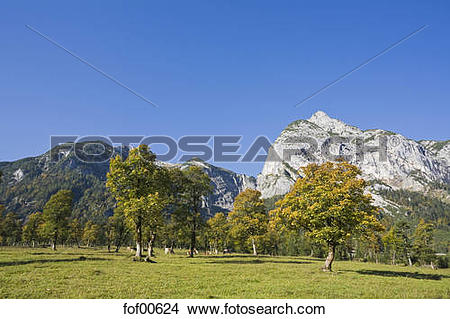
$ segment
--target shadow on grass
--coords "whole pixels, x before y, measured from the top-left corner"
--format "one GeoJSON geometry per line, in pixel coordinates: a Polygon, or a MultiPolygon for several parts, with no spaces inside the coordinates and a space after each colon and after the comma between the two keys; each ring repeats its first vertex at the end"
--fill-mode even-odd
{"type": "Polygon", "coordinates": [[[33,255],[48,255],[46,256],[67,255],[67,256],[74,255],[79,256],[80,254],[81,253],[85,255],[94,255],[94,253],[87,253],[81,252],[75,253],[77,252],[71,253],[72,252],[67,252],[61,251],[63,252],[57,251],[55,252],[31,252],[28,254],[33,255]]]}
{"type": "Polygon", "coordinates": [[[293,259],[312,260],[317,260],[322,261],[325,259],[323,258],[309,257],[289,256],[281,256],[259,255],[255,256],[250,254],[237,254],[225,255],[227,254],[221,255],[207,255],[201,254],[195,257],[200,258],[212,258],[212,259],[216,258],[220,259],[239,258],[252,258],[263,259],[272,258],[270,259],[279,258],[289,258],[293,259]]]}
{"type": "Polygon", "coordinates": [[[232,260],[225,260],[207,261],[208,264],[271,264],[269,263],[276,264],[309,264],[312,262],[304,261],[294,261],[274,260],[264,260],[258,259],[248,260],[236,260],[230,259],[232,260]]]}
{"type": "Polygon", "coordinates": [[[26,254],[38,256],[40,255],[53,256],[80,256],[80,254],[87,256],[99,255],[104,256],[119,255],[122,253],[116,253],[113,251],[110,252],[101,250],[93,252],[88,251],[70,252],[65,251],[61,250],[62,251],[40,252],[30,252],[26,254]]]}
{"type": "MultiPolygon", "coordinates": [[[[196,259],[203,259],[206,263],[211,264],[261,264],[265,263],[270,264],[270,263],[277,264],[310,264],[312,263],[311,259],[305,259],[307,261],[295,260],[277,260],[276,261],[277,257],[265,255],[260,255],[256,256],[245,254],[232,254],[234,255],[229,255],[197,256],[196,259]]],[[[304,259],[304,258],[295,257],[298,259],[304,259]]]]}
{"type": "Polygon", "coordinates": [[[450,276],[443,275],[437,274],[426,274],[415,272],[406,272],[392,271],[370,270],[359,270],[354,272],[364,275],[371,275],[389,277],[401,277],[418,279],[435,280],[440,280],[443,278],[450,278],[450,276]]]}
{"type": "Polygon", "coordinates": [[[227,261],[218,261],[206,262],[209,264],[272,264],[309,264],[312,262],[298,261],[273,261],[253,260],[231,260],[227,261]]]}
{"type": "Polygon", "coordinates": [[[65,262],[86,261],[107,261],[112,259],[100,258],[92,258],[81,256],[77,258],[65,259],[47,259],[25,260],[14,261],[4,262],[0,262],[0,267],[23,265],[36,263],[41,264],[46,263],[61,262],[65,262]]]}

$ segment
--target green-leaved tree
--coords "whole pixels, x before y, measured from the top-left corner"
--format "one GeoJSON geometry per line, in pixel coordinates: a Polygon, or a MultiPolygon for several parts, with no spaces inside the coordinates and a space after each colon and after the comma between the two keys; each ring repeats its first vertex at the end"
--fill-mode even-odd
{"type": "Polygon", "coordinates": [[[102,232],[101,226],[92,222],[93,221],[88,221],[85,225],[83,232],[82,238],[86,246],[90,247],[91,245],[95,245],[101,240],[102,232]]]}
{"type": "Polygon", "coordinates": [[[406,265],[412,266],[411,252],[412,246],[410,235],[410,228],[409,224],[405,221],[399,221],[393,225],[383,238],[383,241],[386,248],[391,254],[392,264],[395,264],[399,260],[403,261],[406,265]]]}
{"type": "Polygon", "coordinates": [[[108,248],[109,250],[112,243],[116,246],[115,251],[117,253],[122,245],[129,237],[130,233],[130,229],[126,220],[125,214],[122,209],[116,208],[114,211],[114,215],[108,218],[107,227],[107,235],[106,233],[108,244],[108,248]]]}
{"type": "Polygon", "coordinates": [[[208,195],[212,190],[211,180],[207,174],[203,172],[201,168],[196,166],[190,166],[175,178],[173,182],[177,185],[179,185],[176,206],[173,213],[178,221],[189,229],[190,237],[190,242],[189,257],[194,257],[194,253],[196,249],[196,239],[199,229],[204,223],[203,217],[201,214],[201,210],[204,197],[208,195]]]}
{"type": "Polygon", "coordinates": [[[433,248],[434,244],[434,226],[432,223],[428,223],[421,219],[415,230],[413,237],[413,245],[412,249],[415,257],[419,263],[424,264],[428,264],[434,267],[433,262],[435,258],[435,253],[433,248]]]}
{"type": "Polygon", "coordinates": [[[142,256],[143,230],[148,224],[156,228],[154,224],[155,220],[162,220],[163,209],[165,201],[165,197],[168,181],[167,170],[155,163],[156,157],[149,149],[147,145],[142,145],[131,150],[127,158],[123,159],[119,156],[110,160],[110,170],[107,176],[107,186],[117,201],[117,205],[124,213],[126,217],[133,226],[136,240],[136,257],[138,260],[142,256]]]}
{"type": "Polygon", "coordinates": [[[14,245],[18,244],[21,240],[22,234],[22,223],[18,216],[14,212],[7,213],[1,222],[0,227],[0,237],[2,238],[2,242],[7,245],[14,245]]]}
{"type": "Polygon", "coordinates": [[[63,234],[67,233],[68,227],[69,222],[72,211],[72,206],[73,196],[72,191],[68,190],[60,190],[55,194],[50,197],[49,201],[45,204],[43,212],[43,218],[44,222],[43,227],[44,232],[51,242],[52,248],[54,250],[56,250],[57,243],[61,238],[63,234]]]}
{"type": "Polygon", "coordinates": [[[226,247],[229,230],[229,224],[226,217],[224,213],[221,212],[217,213],[211,218],[207,221],[208,227],[208,233],[210,242],[216,255],[218,252],[219,248],[222,249],[226,247]]]}
{"type": "Polygon", "coordinates": [[[41,227],[44,222],[43,218],[43,214],[40,212],[36,212],[29,215],[27,220],[24,226],[23,227],[22,235],[23,239],[24,242],[32,246],[33,247],[35,247],[36,243],[41,241],[42,238],[40,232],[41,227]]]}
{"type": "Polygon", "coordinates": [[[246,189],[235,198],[233,209],[229,214],[228,217],[230,225],[230,234],[235,238],[243,242],[247,242],[251,243],[254,255],[257,256],[256,242],[268,231],[268,218],[264,202],[261,198],[261,194],[259,191],[251,189],[246,189]]]}
{"type": "Polygon", "coordinates": [[[83,230],[84,232],[83,226],[79,220],[79,219],[74,218],[69,224],[69,229],[68,238],[70,243],[72,244],[76,244],[77,247],[80,248],[80,244],[82,240],[83,234],[83,230]]]}

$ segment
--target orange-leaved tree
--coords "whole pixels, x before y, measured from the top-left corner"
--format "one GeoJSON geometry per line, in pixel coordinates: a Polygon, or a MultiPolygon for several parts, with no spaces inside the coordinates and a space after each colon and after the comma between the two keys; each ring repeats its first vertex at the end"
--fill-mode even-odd
{"type": "Polygon", "coordinates": [[[311,164],[301,169],[303,177],[298,179],[286,196],[276,203],[277,208],[270,212],[273,223],[288,229],[304,230],[306,235],[313,240],[326,244],[328,248],[328,253],[323,270],[330,271],[335,255],[336,246],[345,242],[350,237],[359,233],[369,233],[375,231],[382,231],[384,226],[376,219],[380,209],[372,204],[372,198],[370,194],[365,194],[366,182],[360,178],[361,171],[355,166],[343,161],[337,162],[327,162],[320,165],[316,164],[311,164]]]}

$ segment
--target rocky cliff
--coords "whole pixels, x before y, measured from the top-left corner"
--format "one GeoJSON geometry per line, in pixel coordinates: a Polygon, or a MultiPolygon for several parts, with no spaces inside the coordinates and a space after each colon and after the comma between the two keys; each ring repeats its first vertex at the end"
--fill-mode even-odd
{"type": "Polygon", "coordinates": [[[214,187],[212,194],[209,195],[204,204],[207,216],[212,216],[217,212],[227,212],[232,210],[235,197],[242,191],[247,188],[256,189],[256,180],[254,177],[236,173],[226,169],[215,166],[196,158],[194,158],[182,164],[176,164],[183,169],[189,166],[193,165],[201,167],[204,172],[208,174],[214,187]]]}
{"type": "Polygon", "coordinates": [[[364,178],[371,182],[373,192],[379,203],[387,204],[382,198],[376,195],[376,190],[381,188],[402,189],[417,191],[424,191],[444,185],[450,184],[450,141],[441,142],[435,141],[414,141],[396,133],[379,129],[363,130],[330,117],[322,111],[318,111],[307,120],[298,120],[288,125],[281,133],[272,146],[267,160],[261,173],[257,178],[258,188],[265,198],[286,193],[299,176],[298,168],[314,162],[319,163],[345,156],[350,162],[361,168],[364,178]]]}

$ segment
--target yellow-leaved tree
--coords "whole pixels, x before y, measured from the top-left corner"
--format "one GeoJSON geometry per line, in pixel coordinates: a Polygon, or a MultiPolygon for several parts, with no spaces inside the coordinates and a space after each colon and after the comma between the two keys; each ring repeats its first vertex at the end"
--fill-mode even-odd
{"type": "Polygon", "coordinates": [[[247,189],[243,191],[235,198],[233,211],[229,212],[228,219],[231,226],[230,232],[233,237],[243,242],[247,241],[251,243],[254,255],[257,255],[256,242],[261,239],[263,235],[267,232],[268,218],[264,202],[261,198],[261,194],[259,191],[251,189],[247,189]]]}
{"type": "Polygon", "coordinates": [[[276,203],[277,207],[270,212],[271,222],[284,228],[296,230],[304,230],[306,235],[313,240],[326,244],[328,248],[328,254],[323,269],[325,271],[331,271],[337,245],[343,243],[353,235],[383,230],[383,225],[376,219],[380,209],[372,204],[372,195],[364,193],[366,182],[360,178],[361,171],[355,166],[343,161],[338,162],[327,162],[320,165],[316,164],[311,164],[301,169],[303,177],[298,179],[289,192],[284,198],[276,203]]]}
{"type": "MultiPolygon", "coordinates": [[[[106,186],[116,199],[118,208],[124,212],[126,218],[134,228],[136,243],[136,259],[140,259],[142,252],[143,231],[145,227],[149,227],[154,233],[160,227],[163,220],[163,210],[167,202],[166,196],[169,182],[167,172],[165,168],[156,164],[156,155],[152,153],[147,145],[142,145],[130,151],[128,157],[124,159],[118,155],[110,161],[110,170],[107,175],[107,179],[106,186]]],[[[151,256],[151,246],[149,252],[148,261],[151,256]]]]}

